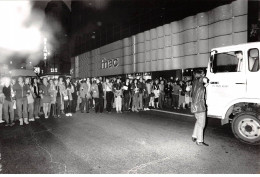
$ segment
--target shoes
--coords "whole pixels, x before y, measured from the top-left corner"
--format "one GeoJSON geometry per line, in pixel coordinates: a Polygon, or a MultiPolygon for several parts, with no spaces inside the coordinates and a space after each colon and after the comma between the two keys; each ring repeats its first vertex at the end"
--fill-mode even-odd
{"type": "Polygon", "coordinates": [[[199,146],[209,146],[209,145],[203,142],[197,142],[195,143],[199,146]]]}
{"type": "Polygon", "coordinates": [[[0,123],[4,123],[6,121],[0,120],[0,123]]]}
{"type": "Polygon", "coordinates": [[[9,124],[10,128],[11,127],[15,125],[14,121],[13,123],[9,124]]]}
{"type": "Polygon", "coordinates": [[[61,118],[60,114],[59,116],[58,114],[57,118],[61,118]]]}
{"type": "Polygon", "coordinates": [[[41,117],[37,116],[36,115],[35,119],[39,119],[41,117]]]}
{"type": "Polygon", "coordinates": [[[24,122],[25,124],[29,124],[28,119],[29,118],[24,118],[24,122]]]}
{"type": "Polygon", "coordinates": [[[65,113],[66,117],[70,116],[68,112],[66,115],[65,113]]]}
{"type": "Polygon", "coordinates": [[[20,123],[20,125],[23,125],[23,119],[19,119],[20,123]]]}
{"type": "Polygon", "coordinates": [[[72,116],[72,113],[69,113],[69,116],[72,116]]]}
{"type": "Polygon", "coordinates": [[[45,119],[48,119],[50,117],[46,116],[45,115],[45,119]]]}
{"type": "Polygon", "coordinates": [[[197,138],[192,137],[192,141],[195,142],[196,142],[197,138]]]}
{"type": "Polygon", "coordinates": [[[6,127],[10,126],[10,124],[6,123],[8,124],[5,124],[6,127]]]}
{"type": "Polygon", "coordinates": [[[29,123],[31,121],[35,121],[35,119],[33,118],[31,119],[29,119],[29,123]]]}

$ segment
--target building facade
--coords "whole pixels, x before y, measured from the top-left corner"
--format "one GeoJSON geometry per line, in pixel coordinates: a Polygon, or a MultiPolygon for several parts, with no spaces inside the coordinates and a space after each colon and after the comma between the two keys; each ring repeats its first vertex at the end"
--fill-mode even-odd
{"type": "Polygon", "coordinates": [[[53,34],[45,37],[43,43],[47,43],[48,49],[48,55],[39,65],[41,69],[41,74],[44,75],[67,74],[69,74],[71,66],[70,59],[71,54],[70,53],[69,39],[71,23],[70,25],[70,10],[66,4],[62,1],[49,1],[45,9],[45,23],[43,27],[43,31],[47,34],[53,34]]]}
{"type": "Polygon", "coordinates": [[[240,0],[236,0],[224,5],[219,6],[211,10],[205,12],[201,12],[183,19],[159,26],[131,36],[82,53],[71,58],[72,65],[71,70],[72,76],[81,78],[88,77],[123,75],[141,73],[156,73],[161,72],[161,75],[172,72],[175,77],[181,77],[183,72],[197,68],[203,68],[207,67],[209,57],[209,53],[212,48],[249,42],[248,41],[248,1],[240,0]]]}

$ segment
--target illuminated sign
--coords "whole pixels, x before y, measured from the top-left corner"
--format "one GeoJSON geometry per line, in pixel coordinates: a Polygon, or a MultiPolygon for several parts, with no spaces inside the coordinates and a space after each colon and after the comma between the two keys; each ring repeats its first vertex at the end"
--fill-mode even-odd
{"type": "Polygon", "coordinates": [[[101,62],[101,69],[113,68],[118,66],[119,64],[119,59],[117,58],[113,59],[109,59],[103,58],[101,62]]]}
{"type": "Polygon", "coordinates": [[[49,53],[47,47],[47,38],[44,38],[44,42],[43,53],[43,59],[46,60],[47,60],[47,57],[49,53]]]}

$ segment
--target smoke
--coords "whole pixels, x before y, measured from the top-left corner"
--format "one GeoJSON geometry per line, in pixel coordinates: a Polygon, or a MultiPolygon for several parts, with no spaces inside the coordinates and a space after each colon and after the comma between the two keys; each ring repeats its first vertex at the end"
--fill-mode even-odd
{"type": "Polygon", "coordinates": [[[11,55],[18,55],[22,57],[27,56],[33,64],[37,64],[43,57],[43,41],[44,37],[52,38],[52,30],[48,30],[46,34],[42,30],[45,14],[41,11],[37,11],[32,9],[32,2],[26,0],[22,1],[9,1],[0,1],[0,21],[1,25],[0,30],[0,63],[5,62],[10,59],[11,55]]]}

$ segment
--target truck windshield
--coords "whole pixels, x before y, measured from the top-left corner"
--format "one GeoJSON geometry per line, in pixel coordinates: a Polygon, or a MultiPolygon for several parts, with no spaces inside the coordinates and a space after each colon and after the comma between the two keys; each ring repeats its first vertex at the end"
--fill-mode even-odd
{"type": "Polygon", "coordinates": [[[238,65],[241,65],[242,59],[239,62],[239,58],[237,57],[237,53],[241,53],[242,57],[242,51],[237,51],[235,52],[221,53],[215,54],[214,59],[211,66],[211,72],[215,73],[226,72],[239,72],[238,65]]]}

